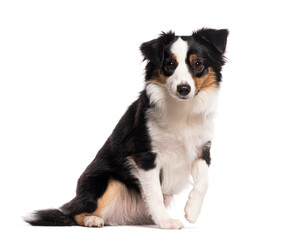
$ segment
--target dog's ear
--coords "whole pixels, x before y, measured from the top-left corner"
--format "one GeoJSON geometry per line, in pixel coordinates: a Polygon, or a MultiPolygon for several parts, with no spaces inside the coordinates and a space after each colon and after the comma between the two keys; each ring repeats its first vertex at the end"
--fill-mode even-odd
{"type": "Polygon", "coordinates": [[[227,29],[222,29],[218,30],[214,29],[204,28],[200,30],[195,33],[201,37],[201,38],[209,43],[213,46],[222,54],[225,52],[227,41],[227,39],[229,32],[227,29]]]}
{"type": "Polygon", "coordinates": [[[169,41],[173,40],[175,35],[174,33],[170,31],[171,32],[165,33],[163,32],[159,37],[159,38],[143,43],[140,47],[141,52],[144,57],[144,60],[148,60],[152,63],[158,67],[161,67],[164,59],[164,47],[169,41]]]}

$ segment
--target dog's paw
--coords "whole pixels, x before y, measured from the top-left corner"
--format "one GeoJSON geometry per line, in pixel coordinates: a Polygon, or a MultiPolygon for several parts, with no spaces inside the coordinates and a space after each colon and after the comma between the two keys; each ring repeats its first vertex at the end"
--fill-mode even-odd
{"type": "Polygon", "coordinates": [[[104,226],[104,222],[102,218],[95,216],[86,216],[84,220],[84,226],[89,227],[102,227],[104,226]]]}
{"type": "Polygon", "coordinates": [[[184,228],[184,226],[179,220],[173,219],[165,219],[167,220],[163,220],[160,224],[158,224],[161,229],[180,229],[184,228]]]}
{"type": "Polygon", "coordinates": [[[191,223],[195,223],[199,215],[200,211],[200,209],[195,208],[192,204],[188,203],[187,203],[184,210],[185,212],[185,217],[187,220],[187,221],[191,223]]]}

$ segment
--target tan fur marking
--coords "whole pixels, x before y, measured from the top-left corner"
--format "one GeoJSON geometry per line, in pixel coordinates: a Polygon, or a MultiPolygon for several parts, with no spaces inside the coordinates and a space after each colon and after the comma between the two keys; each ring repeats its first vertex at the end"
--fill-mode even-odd
{"type": "Polygon", "coordinates": [[[102,212],[106,207],[110,205],[117,200],[120,195],[121,185],[122,184],[117,181],[111,180],[113,181],[110,181],[106,191],[101,198],[98,199],[98,207],[95,212],[92,213],[94,214],[92,215],[101,217],[102,212]]]}
{"type": "Polygon", "coordinates": [[[84,213],[82,214],[76,215],[75,217],[75,221],[76,221],[78,225],[83,226],[84,225],[84,221],[85,217],[90,215],[91,214],[84,213]]]}
{"type": "Polygon", "coordinates": [[[115,201],[117,200],[120,195],[121,185],[122,184],[117,181],[111,180],[113,181],[110,181],[106,190],[104,194],[98,199],[98,203],[97,208],[93,213],[85,213],[79,214],[75,216],[75,220],[79,226],[80,225],[83,226],[84,224],[84,220],[86,216],[94,216],[101,217],[102,213],[102,212],[106,207],[110,205],[115,201]]]}
{"type": "Polygon", "coordinates": [[[191,65],[194,61],[198,60],[197,59],[197,55],[196,54],[191,54],[189,57],[189,61],[191,65]]]}
{"type": "Polygon", "coordinates": [[[177,56],[176,55],[172,55],[171,58],[177,62],[179,62],[177,60],[177,56]]]}
{"type": "Polygon", "coordinates": [[[166,77],[166,76],[162,74],[160,69],[156,69],[153,74],[154,74],[152,80],[154,82],[160,84],[166,84],[168,77],[166,77]]]}
{"type": "MultiPolygon", "coordinates": [[[[162,73],[161,69],[157,69],[153,71],[153,76],[151,81],[156,83],[158,84],[162,84],[162,85],[166,84],[166,83],[168,79],[168,77],[167,77],[162,73]]],[[[177,56],[176,55],[172,55],[170,59],[173,60],[177,63],[178,63],[177,58],[177,56]]]]}
{"type": "Polygon", "coordinates": [[[216,77],[214,72],[211,67],[210,69],[209,67],[207,74],[199,78],[193,76],[194,82],[195,80],[196,92],[198,92],[203,90],[207,90],[211,88],[216,88],[218,86],[217,83],[216,77]]]}

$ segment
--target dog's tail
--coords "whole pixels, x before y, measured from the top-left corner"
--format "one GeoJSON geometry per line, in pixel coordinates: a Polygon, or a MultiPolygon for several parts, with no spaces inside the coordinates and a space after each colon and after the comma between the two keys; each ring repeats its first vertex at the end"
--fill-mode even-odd
{"type": "Polygon", "coordinates": [[[45,210],[42,210],[36,211],[30,215],[26,217],[24,217],[24,220],[28,223],[34,226],[73,226],[77,225],[77,224],[73,217],[64,214],[64,213],[57,209],[49,209],[45,210]]]}

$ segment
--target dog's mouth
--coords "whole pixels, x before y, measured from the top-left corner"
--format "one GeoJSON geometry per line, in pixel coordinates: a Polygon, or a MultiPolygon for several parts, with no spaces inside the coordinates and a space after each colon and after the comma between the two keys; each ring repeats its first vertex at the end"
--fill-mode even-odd
{"type": "Polygon", "coordinates": [[[180,100],[185,100],[190,99],[190,97],[177,95],[177,98],[180,100]]]}
{"type": "Polygon", "coordinates": [[[191,99],[195,96],[189,95],[185,96],[179,95],[178,93],[176,94],[172,95],[174,94],[171,95],[177,100],[182,101],[186,101],[191,99]]]}

